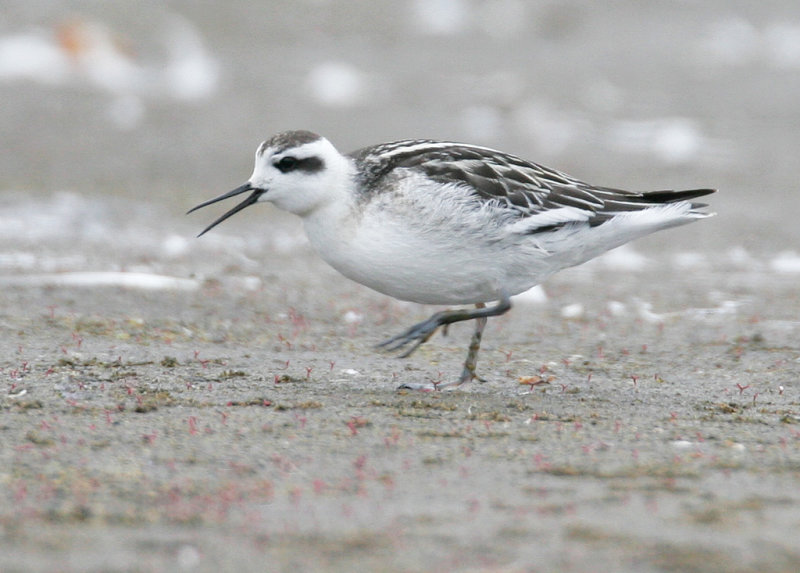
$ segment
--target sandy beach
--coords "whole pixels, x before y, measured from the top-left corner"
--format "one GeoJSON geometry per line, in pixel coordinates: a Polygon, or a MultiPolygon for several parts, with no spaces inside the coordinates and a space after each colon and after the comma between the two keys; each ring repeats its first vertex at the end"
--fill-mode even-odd
{"type": "Polygon", "coordinates": [[[123,6],[83,3],[55,12],[14,1],[0,34],[0,117],[14,153],[0,157],[0,488],[0,571],[453,571],[788,572],[800,569],[800,298],[796,131],[800,60],[793,49],[800,13],[786,2],[769,14],[720,2],[646,9],[631,1],[606,14],[592,4],[496,3],[495,23],[472,2],[444,2],[447,16],[430,15],[413,2],[390,9],[359,2],[312,5],[250,14],[244,1],[222,9],[186,3],[149,4],[128,24],[123,6]],[[392,300],[340,277],[313,253],[297,220],[268,206],[255,207],[199,239],[193,238],[216,213],[183,214],[189,207],[246,181],[256,144],[276,130],[301,127],[322,131],[344,150],[403,136],[453,138],[502,148],[600,183],[635,189],[714,186],[721,191],[708,198],[717,217],[647,238],[578,268],[567,270],[515,300],[511,313],[489,321],[477,367],[484,381],[446,392],[398,391],[399,384],[449,379],[459,374],[472,326],[457,324],[404,360],[378,351],[374,345],[439,309],[392,300]],[[60,84],[13,76],[3,57],[16,33],[64,44],[64,22],[98,22],[130,44],[138,65],[189,60],[210,76],[191,82],[145,72],[127,87],[106,88],[77,67],[60,84]],[[327,60],[350,63],[359,73],[347,80],[347,68],[318,70],[327,60]],[[165,49],[164,38],[188,38],[181,49],[165,49]],[[352,21],[352,10],[367,12],[369,25],[352,21]]]}

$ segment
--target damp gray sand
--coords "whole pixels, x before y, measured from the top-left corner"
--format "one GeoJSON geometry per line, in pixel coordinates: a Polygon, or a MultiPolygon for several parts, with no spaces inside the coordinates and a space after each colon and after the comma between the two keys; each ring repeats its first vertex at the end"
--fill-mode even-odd
{"type": "Polygon", "coordinates": [[[396,303],[322,271],[318,280],[292,281],[292,260],[277,260],[288,271],[257,290],[222,289],[211,280],[191,294],[102,288],[13,288],[3,291],[2,336],[4,391],[2,398],[2,570],[339,570],[445,570],[790,571],[800,566],[796,542],[800,449],[797,326],[784,317],[798,314],[793,282],[776,280],[755,290],[726,273],[727,291],[706,294],[724,278],[711,273],[633,272],[617,283],[618,271],[568,272],[550,282],[548,304],[518,304],[507,317],[490,321],[479,369],[487,381],[449,392],[396,391],[398,384],[457,375],[470,327],[453,327],[447,338],[436,337],[406,361],[382,355],[372,345],[427,313],[426,307],[396,303]],[[581,316],[565,320],[559,310],[579,299],[584,306],[581,316]],[[654,306],[645,312],[629,302],[645,292],[654,306]],[[767,300],[791,301],[778,310],[767,300]],[[598,293],[597,281],[615,286],[598,293]]]}
{"type": "Polygon", "coordinates": [[[41,3],[5,0],[0,27],[0,120],[5,153],[0,154],[0,570],[4,571],[646,571],[777,572],[800,570],[800,363],[798,105],[800,86],[797,2],[750,3],[442,2],[330,2],[261,3],[141,2],[135,14],[122,2],[41,3]],[[460,372],[472,325],[455,325],[405,361],[377,352],[373,345],[427,317],[434,309],[399,303],[347,282],[310,253],[295,219],[257,206],[197,241],[193,239],[214,213],[183,215],[191,206],[243,183],[252,168],[252,150],[271,133],[300,127],[325,135],[342,151],[406,137],[451,139],[500,148],[596,183],[635,190],[718,187],[709,201],[718,217],[647,238],[586,267],[562,272],[487,327],[477,368],[487,381],[444,393],[397,392],[400,383],[447,380],[460,372]],[[188,80],[209,79],[206,93],[178,91],[164,71],[186,54],[197,56],[188,80]],[[94,46],[102,58],[76,58],[94,46]],[[140,90],[142,77],[161,88],[140,90]]]}

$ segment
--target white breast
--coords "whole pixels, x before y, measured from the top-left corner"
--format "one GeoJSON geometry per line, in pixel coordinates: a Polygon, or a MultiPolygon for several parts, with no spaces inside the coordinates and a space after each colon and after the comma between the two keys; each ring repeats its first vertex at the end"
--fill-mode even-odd
{"type": "Polygon", "coordinates": [[[428,304],[464,304],[496,300],[502,291],[512,295],[525,290],[541,280],[537,267],[541,265],[545,254],[530,237],[523,242],[504,231],[509,219],[494,207],[478,202],[464,190],[455,186],[443,187],[413,173],[399,182],[396,191],[384,191],[361,206],[353,206],[345,213],[332,204],[326,211],[305,219],[307,235],[321,257],[344,275],[375,290],[399,299],[428,304]]]}
{"type": "Polygon", "coordinates": [[[411,170],[397,169],[386,183],[388,188],[361,202],[350,195],[341,194],[304,218],[307,234],[321,257],[344,275],[375,290],[399,299],[428,304],[465,304],[498,300],[502,293],[512,296],[527,290],[561,269],[580,264],[612,248],[660,229],[683,224],[702,216],[692,210],[691,202],[677,202],[619,214],[601,225],[590,227],[585,212],[572,208],[555,209],[521,219],[520,213],[494,202],[478,199],[464,186],[438,184],[411,170]],[[564,224],[553,230],[537,233],[531,229],[560,223],[564,224]]]}

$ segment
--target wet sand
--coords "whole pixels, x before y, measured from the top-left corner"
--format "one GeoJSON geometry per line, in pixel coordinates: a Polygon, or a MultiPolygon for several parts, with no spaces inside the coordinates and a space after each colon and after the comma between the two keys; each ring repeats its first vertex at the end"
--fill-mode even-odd
{"type": "Polygon", "coordinates": [[[449,392],[398,392],[398,384],[458,375],[470,327],[454,326],[447,338],[436,337],[406,361],[379,354],[372,344],[426,315],[427,308],[393,302],[322,270],[315,276],[295,271],[317,260],[309,254],[275,261],[283,271],[256,290],[225,288],[209,279],[194,293],[45,287],[5,289],[2,322],[3,371],[9,388],[2,398],[3,418],[3,570],[352,570],[441,570],[794,571],[800,564],[796,543],[800,438],[797,393],[797,323],[785,320],[798,306],[776,310],[768,300],[789,300],[795,282],[778,277],[756,291],[732,272],[666,273],[658,268],[623,273],[602,268],[568,271],[548,283],[546,304],[517,303],[509,315],[490,321],[478,369],[487,380],[449,392]],[[585,306],[579,317],[565,320],[560,310],[578,301],[585,306]],[[648,312],[630,302],[645,292],[654,305],[648,312]]]}
{"type": "Polygon", "coordinates": [[[264,3],[141,2],[133,15],[126,3],[8,1],[0,25],[0,120],[7,152],[0,157],[0,571],[629,571],[792,572],[800,570],[800,331],[797,131],[800,83],[796,3],[775,1],[768,9],[725,2],[681,3],[410,2],[264,3]],[[189,207],[241,184],[251,172],[253,150],[273,132],[301,127],[323,133],[344,151],[402,137],[448,138],[501,148],[602,185],[636,189],[719,187],[709,201],[719,216],[651,237],[589,265],[560,273],[487,327],[477,371],[487,380],[446,393],[397,391],[399,384],[451,379],[460,372],[472,325],[455,325],[404,360],[377,352],[374,345],[437,310],[392,300],[344,280],[312,254],[295,219],[260,205],[195,240],[214,212],[183,215],[189,207]],[[30,60],[8,57],[22,36],[30,60]],[[100,29],[85,45],[69,34],[100,29]],[[32,67],[24,78],[10,77],[22,62],[32,67]]]}

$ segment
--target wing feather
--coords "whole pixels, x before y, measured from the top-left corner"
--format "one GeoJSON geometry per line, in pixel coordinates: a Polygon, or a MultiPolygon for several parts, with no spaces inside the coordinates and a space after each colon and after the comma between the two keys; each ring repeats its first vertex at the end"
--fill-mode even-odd
{"type": "MultiPolygon", "coordinates": [[[[380,179],[395,169],[414,169],[422,171],[429,178],[440,183],[466,186],[473,192],[476,199],[494,203],[499,207],[514,210],[520,219],[512,227],[526,233],[536,233],[575,223],[599,225],[622,213],[650,208],[658,205],[688,200],[713,193],[714,189],[699,189],[680,191],[665,190],[640,193],[605,187],[595,187],[559,171],[492,149],[464,144],[429,140],[405,140],[362,149],[350,155],[361,165],[365,188],[380,189],[380,179]]],[[[706,205],[691,203],[691,209],[700,208],[706,205]]]]}

